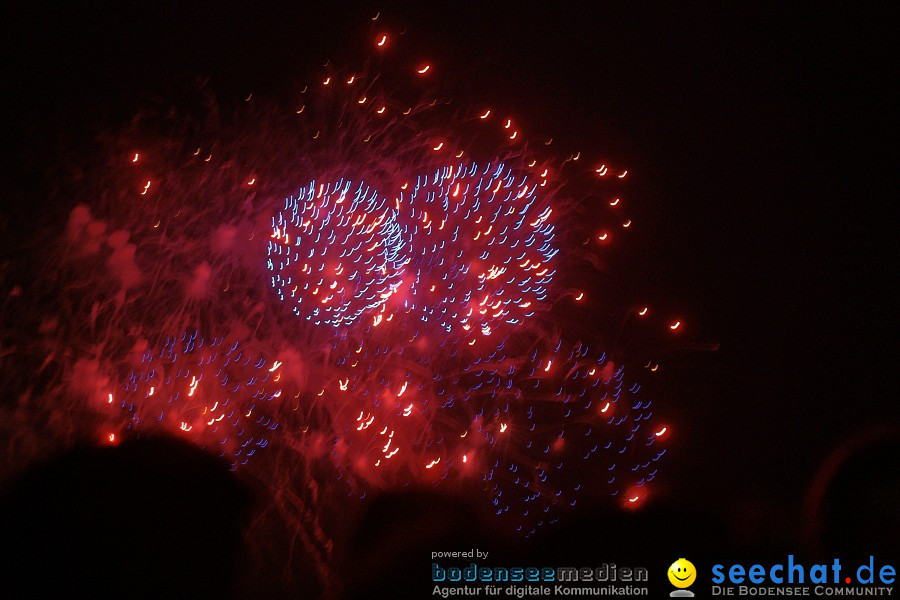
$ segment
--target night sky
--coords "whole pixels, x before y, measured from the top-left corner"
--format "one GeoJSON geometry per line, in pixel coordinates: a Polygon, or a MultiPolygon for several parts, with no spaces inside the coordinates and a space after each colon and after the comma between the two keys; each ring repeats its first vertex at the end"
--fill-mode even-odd
{"type": "Polygon", "coordinates": [[[625,191],[637,226],[616,254],[615,267],[624,271],[625,296],[646,299],[685,318],[687,341],[720,343],[718,352],[674,352],[665,381],[670,389],[659,402],[676,430],[662,475],[670,502],[698,506],[736,527],[750,522],[760,540],[796,541],[803,496],[827,455],[855,434],[898,422],[896,366],[896,274],[893,182],[897,96],[890,91],[897,70],[886,58],[897,39],[886,10],[864,3],[815,3],[799,9],[780,3],[560,3],[422,3],[419,7],[351,6],[298,2],[228,7],[213,3],[135,3],[114,8],[54,6],[40,2],[4,10],[3,253],[14,252],[35,220],[55,211],[47,175],[61,171],[54,163],[92,139],[95,132],[126,122],[141,99],[165,92],[179,82],[205,76],[222,99],[230,102],[252,92],[280,100],[327,59],[351,58],[364,46],[369,18],[380,9],[386,22],[407,28],[410,47],[421,47],[442,71],[462,102],[484,100],[507,110],[532,129],[555,137],[561,147],[609,157],[635,174],[625,191]]]}

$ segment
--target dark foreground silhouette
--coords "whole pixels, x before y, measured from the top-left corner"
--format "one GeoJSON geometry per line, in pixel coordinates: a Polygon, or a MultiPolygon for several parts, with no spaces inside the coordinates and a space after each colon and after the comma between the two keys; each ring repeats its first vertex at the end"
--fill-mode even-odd
{"type": "Polygon", "coordinates": [[[0,503],[0,532],[5,558],[0,565],[0,597],[135,597],[230,598],[242,546],[242,529],[251,504],[251,495],[231,474],[224,463],[190,445],[171,439],[147,439],[126,442],[117,447],[79,448],[34,469],[15,481],[0,503]]]}
{"type": "Polygon", "coordinates": [[[710,567],[717,563],[770,564],[784,561],[789,553],[806,562],[837,558],[852,562],[874,554],[879,564],[897,564],[900,475],[895,465],[900,445],[896,430],[887,429],[840,444],[811,484],[804,519],[794,518],[794,529],[785,526],[784,515],[762,509],[754,497],[732,512],[716,510],[715,498],[666,498],[634,513],[597,505],[569,514],[534,540],[521,540],[492,529],[492,520],[467,501],[428,491],[416,490],[380,495],[348,517],[336,541],[329,581],[321,581],[286,529],[271,528],[263,536],[269,548],[289,548],[283,555],[262,559],[252,550],[261,540],[246,540],[248,525],[260,500],[228,470],[225,463],[188,444],[170,438],[127,441],[118,447],[78,448],[9,482],[0,500],[1,597],[232,598],[424,598],[432,596],[431,562],[463,567],[473,561],[432,561],[432,552],[477,549],[490,552],[484,567],[597,567],[605,563],[648,569],[651,595],[664,598],[670,590],[664,573],[676,558],[687,557],[698,567],[700,591],[708,592],[710,567]]]}

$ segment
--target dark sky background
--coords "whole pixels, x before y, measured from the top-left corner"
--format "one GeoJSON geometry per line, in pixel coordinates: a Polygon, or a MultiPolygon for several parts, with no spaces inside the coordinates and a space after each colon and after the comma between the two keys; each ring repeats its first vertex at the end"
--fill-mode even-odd
{"type": "Polygon", "coordinates": [[[805,491],[828,453],[856,432],[897,420],[895,238],[896,94],[891,92],[897,67],[886,58],[896,44],[896,21],[873,3],[668,3],[426,3],[400,8],[297,2],[271,4],[122,3],[113,8],[35,3],[4,10],[3,140],[7,148],[1,185],[8,232],[44,210],[44,177],[56,149],[73,147],[130,114],[136,100],[186,78],[210,75],[212,88],[228,100],[251,91],[279,98],[329,57],[348,56],[364,42],[369,18],[380,9],[388,20],[408,26],[410,38],[427,45],[450,79],[463,72],[469,87],[566,147],[612,157],[635,173],[626,193],[638,227],[622,252],[637,297],[646,290],[686,318],[690,340],[721,343],[719,352],[678,357],[679,368],[665,380],[678,387],[675,435],[662,474],[670,495],[730,518],[765,513],[772,534],[792,536],[805,491]]]}

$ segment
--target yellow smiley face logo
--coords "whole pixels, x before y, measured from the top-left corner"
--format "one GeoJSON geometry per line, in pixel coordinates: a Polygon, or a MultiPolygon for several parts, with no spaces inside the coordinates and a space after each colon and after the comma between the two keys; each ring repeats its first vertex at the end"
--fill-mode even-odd
{"type": "Polygon", "coordinates": [[[680,558],[669,567],[668,574],[668,578],[672,585],[678,588],[687,588],[696,580],[696,570],[693,564],[684,558],[680,558]]]}

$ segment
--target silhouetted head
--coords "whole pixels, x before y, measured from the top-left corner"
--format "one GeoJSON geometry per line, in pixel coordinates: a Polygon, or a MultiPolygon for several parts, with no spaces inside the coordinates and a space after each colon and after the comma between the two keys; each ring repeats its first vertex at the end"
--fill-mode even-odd
{"type": "Polygon", "coordinates": [[[29,595],[49,598],[60,592],[70,597],[229,597],[241,550],[243,521],[251,504],[250,492],[231,475],[226,464],[193,446],[173,439],[144,439],[125,442],[116,447],[77,448],[18,477],[0,500],[0,537],[7,557],[0,567],[4,590],[19,590],[14,596],[29,595]]]}

